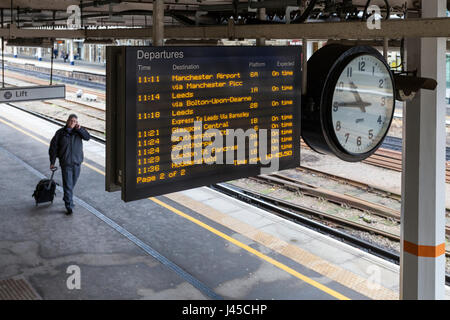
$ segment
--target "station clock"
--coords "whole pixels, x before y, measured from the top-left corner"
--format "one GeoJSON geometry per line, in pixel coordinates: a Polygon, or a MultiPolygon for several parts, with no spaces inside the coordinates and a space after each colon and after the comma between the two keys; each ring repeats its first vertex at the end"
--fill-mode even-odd
{"type": "Polygon", "coordinates": [[[348,46],[337,44],[330,44],[317,51],[308,61],[307,84],[307,93],[304,97],[304,103],[302,109],[302,138],[312,149],[320,153],[332,154],[345,161],[352,162],[362,161],[374,153],[381,145],[390,127],[393,118],[395,106],[395,91],[393,74],[382,55],[374,48],[366,46],[348,46]]]}

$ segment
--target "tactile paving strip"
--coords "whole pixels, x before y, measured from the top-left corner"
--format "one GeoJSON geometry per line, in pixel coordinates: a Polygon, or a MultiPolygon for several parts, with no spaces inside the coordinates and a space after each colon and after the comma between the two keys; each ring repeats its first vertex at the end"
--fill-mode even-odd
{"type": "Polygon", "coordinates": [[[40,296],[35,292],[31,286],[25,279],[21,278],[17,278],[13,279],[6,279],[0,280],[0,300],[42,300],[40,296]]]}

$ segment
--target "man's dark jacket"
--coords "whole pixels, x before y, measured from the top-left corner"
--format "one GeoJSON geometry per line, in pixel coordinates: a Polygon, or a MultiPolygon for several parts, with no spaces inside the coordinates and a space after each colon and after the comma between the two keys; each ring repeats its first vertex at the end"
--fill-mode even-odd
{"type": "Polygon", "coordinates": [[[78,129],[73,128],[70,132],[66,126],[57,131],[51,141],[49,150],[50,162],[54,166],[57,157],[59,158],[59,162],[61,166],[67,166],[75,164],[81,164],[84,158],[82,140],[86,140],[86,141],[90,139],[90,135],[87,130],[81,127],[78,129]]]}

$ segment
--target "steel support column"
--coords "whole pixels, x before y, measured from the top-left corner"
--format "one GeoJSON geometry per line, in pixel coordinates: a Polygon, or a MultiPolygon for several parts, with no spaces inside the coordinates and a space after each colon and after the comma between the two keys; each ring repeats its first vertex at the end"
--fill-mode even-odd
{"type": "Polygon", "coordinates": [[[311,41],[306,41],[306,47],[307,57],[308,61],[309,59],[314,53],[314,49],[313,42],[311,41]]]}
{"type": "MultiPolygon", "coordinates": [[[[266,16],[266,9],[264,8],[259,8],[258,11],[258,19],[261,21],[266,21],[267,17],[266,16]]],[[[256,39],[256,45],[259,46],[265,46],[266,42],[266,38],[265,37],[261,37],[256,39]]]]}
{"type": "Polygon", "coordinates": [[[95,50],[93,50],[93,45],[91,44],[88,45],[89,49],[89,62],[95,62],[94,53],[95,50]]]}
{"type": "Polygon", "coordinates": [[[152,40],[153,46],[163,46],[164,42],[164,0],[154,0],[153,3],[153,14],[152,18],[153,23],[152,28],[152,40]]]}
{"type": "Polygon", "coordinates": [[[305,38],[303,38],[302,41],[302,95],[306,95],[307,93],[307,72],[308,52],[307,48],[308,44],[308,40],[305,38]]]}
{"type": "Polygon", "coordinates": [[[36,53],[37,53],[37,57],[38,61],[42,61],[42,48],[37,48],[36,53]]]}
{"type": "Polygon", "coordinates": [[[69,39],[69,60],[71,65],[74,65],[74,42],[72,38],[70,41],[69,39]]]}
{"type": "MultiPolygon", "coordinates": [[[[445,58],[446,42],[445,38],[409,38],[406,45],[408,70],[418,70],[418,76],[434,78],[439,83],[435,91],[420,90],[415,99],[407,104],[404,111],[403,142],[402,205],[401,238],[400,299],[445,299],[445,206],[446,116],[445,93],[446,82],[445,67],[445,58]]],[[[433,17],[446,16],[446,0],[427,0],[422,2],[422,17],[433,17]]]]}

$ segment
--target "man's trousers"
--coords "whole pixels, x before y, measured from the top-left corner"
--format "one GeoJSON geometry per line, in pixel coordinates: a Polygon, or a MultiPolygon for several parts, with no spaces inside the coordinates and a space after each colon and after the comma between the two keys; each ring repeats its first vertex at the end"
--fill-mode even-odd
{"type": "Polygon", "coordinates": [[[73,201],[73,190],[78,179],[80,172],[80,164],[75,164],[73,165],[61,166],[62,171],[63,187],[64,193],[63,200],[65,204],[66,209],[73,209],[74,206],[73,201]]]}

